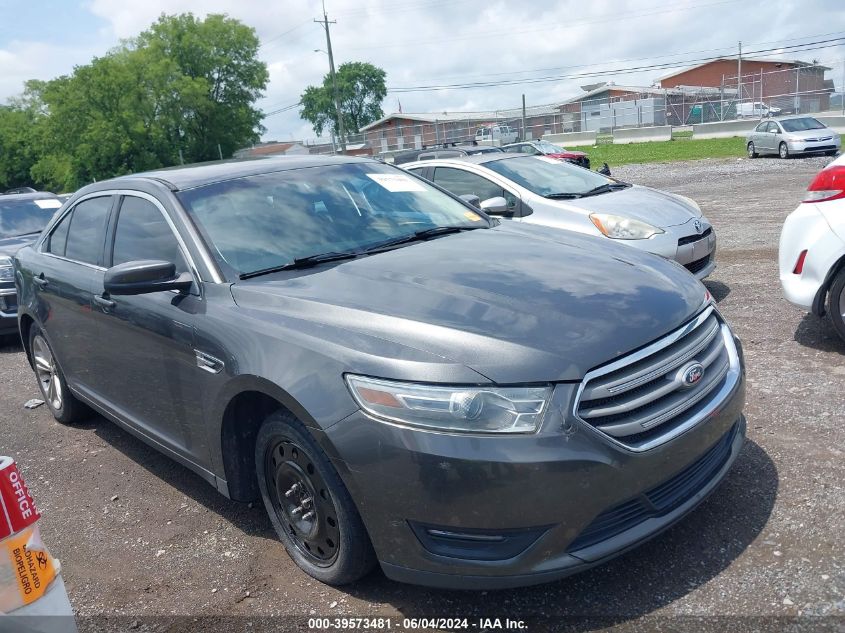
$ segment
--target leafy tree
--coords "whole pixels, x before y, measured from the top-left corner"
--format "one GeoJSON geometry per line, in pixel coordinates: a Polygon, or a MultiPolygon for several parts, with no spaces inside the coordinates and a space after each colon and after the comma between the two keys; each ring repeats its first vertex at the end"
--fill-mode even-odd
{"type": "Polygon", "coordinates": [[[223,15],[209,15],[203,20],[187,14],[176,16],[161,16],[147,31],[86,65],[76,67],[71,75],[44,82],[29,82],[24,93],[0,113],[0,184],[34,184],[58,190],[71,190],[90,181],[185,162],[212,160],[258,140],[262,131],[261,114],[253,105],[265,89],[268,77],[266,65],[257,59],[259,41],[253,29],[223,15]],[[23,130],[16,136],[7,130],[23,130]]]}
{"type": "MultiPolygon", "coordinates": [[[[363,62],[348,62],[340,65],[336,73],[341,112],[346,132],[357,133],[364,126],[382,117],[384,113],[380,106],[387,93],[385,83],[386,75],[385,71],[371,64],[363,62]]],[[[326,128],[337,133],[337,119],[331,75],[327,74],[324,78],[321,86],[308,86],[301,96],[302,108],[299,115],[311,124],[316,134],[321,135],[326,128]]]]}

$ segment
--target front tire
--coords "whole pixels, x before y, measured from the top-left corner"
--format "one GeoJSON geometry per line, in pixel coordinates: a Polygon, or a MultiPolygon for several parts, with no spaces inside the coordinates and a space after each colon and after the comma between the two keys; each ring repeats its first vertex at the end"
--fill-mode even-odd
{"type": "Polygon", "coordinates": [[[831,286],[828,297],[828,310],[834,329],[843,341],[845,341],[845,269],[841,269],[835,278],[831,286]]]}
{"type": "Polygon", "coordinates": [[[366,530],[349,493],[328,458],[302,423],[289,413],[280,411],[270,415],[263,424],[256,439],[255,456],[257,476],[263,502],[279,538],[296,564],[313,578],[330,585],[348,584],[362,578],[375,566],[376,558],[366,530]]]}
{"type": "Polygon", "coordinates": [[[63,424],[71,424],[82,421],[90,415],[90,410],[82,403],[73,396],[50,346],[42,330],[34,325],[30,328],[29,347],[32,363],[42,396],[53,416],[57,421],[63,424]]]}
{"type": "Polygon", "coordinates": [[[753,142],[749,142],[747,145],[747,153],[749,158],[754,159],[752,158],[757,158],[759,155],[756,150],[753,142]]]}
{"type": "Polygon", "coordinates": [[[779,146],[779,155],[781,159],[785,159],[789,158],[789,151],[786,143],[785,142],[781,142],[779,146]]]}

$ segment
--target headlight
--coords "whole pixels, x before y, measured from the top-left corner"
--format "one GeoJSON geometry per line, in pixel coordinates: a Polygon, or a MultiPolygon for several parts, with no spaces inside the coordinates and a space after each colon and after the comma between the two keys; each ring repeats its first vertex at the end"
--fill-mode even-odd
{"type": "Polygon", "coordinates": [[[0,257],[0,282],[8,282],[13,281],[14,278],[11,258],[7,257],[0,257]]]}
{"type": "Polygon", "coordinates": [[[641,221],[634,219],[611,214],[597,213],[592,213],[589,217],[592,222],[601,233],[610,238],[631,240],[636,239],[646,239],[658,234],[664,233],[664,230],[641,221]]]}
{"type": "Polygon", "coordinates": [[[477,433],[532,433],[538,429],[551,394],[551,387],[507,387],[503,388],[444,386],[437,386],[384,380],[346,374],[346,382],[355,400],[362,409],[374,417],[404,425],[443,431],[477,433]]]}

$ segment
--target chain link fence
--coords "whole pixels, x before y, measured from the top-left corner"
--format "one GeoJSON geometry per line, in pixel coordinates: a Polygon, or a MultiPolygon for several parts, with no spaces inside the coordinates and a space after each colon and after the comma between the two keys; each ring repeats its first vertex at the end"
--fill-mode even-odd
{"type": "MultiPolygon", "coordinates": [[[[695,124],[796,114],[837,113],[843,108],[843,92],[835,90],[833,80],[825,78],[826,66],[808,64],[769,72],[745,73],[722,76],[718,86],[681,86],[670,88],[620,86],[610,83],[562,103],[506,108],[485,112],[397,113],[361,133],[347,135],[346,153],[388,157],[409,150],[423,150],[465,145],[501,145],[513,142],[539,139],[552,134],[588,132],[607,138],[619,129],[658,126],[684,127],[695,124]]],[[[330,154],[340,151],[340,143],[323,140],[304,141],[311,153],[330,154]]]]}

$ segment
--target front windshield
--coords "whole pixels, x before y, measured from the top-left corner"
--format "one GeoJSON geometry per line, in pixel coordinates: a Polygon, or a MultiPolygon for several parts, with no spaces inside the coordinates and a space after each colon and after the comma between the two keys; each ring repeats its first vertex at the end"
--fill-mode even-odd
{"type": "Polygon", "coordinates": [[[40,199],[6,200],[0,199],[0,238],[8,238],[40,232],[47,224],[61,204],[59,200],[50,198],[40,199]]]}
{"type": "Polygon", "coordinates": [[[548,154],[553,153],[563,153],[567,151],[566,149],[560,146],[559,146],[547,141],[541,140],[536,143],[536,144],[543,152],[548,154]]]}
{"type": "Polygon", "coordinates": [[[393,167],[373,162],[301,168],[245,177],[204,186],[177,194],[182,203],[206,237],[219,260],[241,275],[289,264],[297,259],[325,253],[356,252],[418,232],[439,227],[486,228],[490,226],[486,219],[424,181],[393,167]]]}
{"type": "Polygon", "coordinates": [[[498,160],[486,163],[485,167],[503,176],[538,195],[547,196],[557,194],[583,194],[603,185],[615,184],[618,182],[591,171],[557,159],[527,156],[506,160],[498,160]]]}
{"type": "Polygon", "coordinates": [[[805,118],[791,119],[781,121],[781,124],[786,132],[797,132],[818,129],[823,129],[825,126],[820,122],[814,118],[810,117],[803,117],[805,118]]]}

